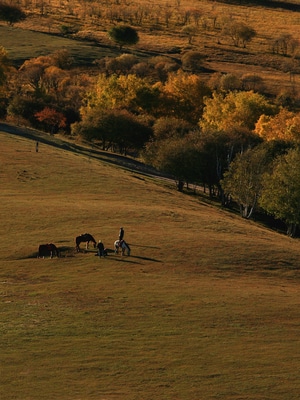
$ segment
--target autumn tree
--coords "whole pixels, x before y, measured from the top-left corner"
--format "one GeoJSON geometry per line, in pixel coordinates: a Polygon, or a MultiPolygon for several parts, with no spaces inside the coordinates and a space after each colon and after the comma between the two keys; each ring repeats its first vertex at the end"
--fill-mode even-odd
{"type": "Polygon", "coordinates": [[[118,25],[113,27],[108,31],[108,35],[110,39],[119,45],[120,51],[124,45],[134,45],[138,43],[139,39],[139,37],[137,31],[133,28],[129,26],[125,25],[118,25]]]}
{"type": "Polygon", "coordinates": [[[41,56],[25,61],[19,69],[13,82],[13,88],[12,95],[10,99],[9,112],[11,118],[25,120],[35,127],[38,121],[35,117],[34,114],[43,110],[45,107],[54,108],[62,112],[67,119],[67,129],[69,132],[69,125],[79,119],[79,111],[84,93],[90,85],[91,79],[86,75],[80,71],[71,70],[72,58],[68,52],[64,50],[58,50],[46,56],[41,56]],[[20,115],[19,111],[23,111],[20,115]]]}
{"type": "Polygon", "coordinates": [[[237,153],[242,152],[246,149],[255,145],[262,140],[252,132],[256,121],[263,110],[270,113],[273,111],[273,107],[267,101],[263,96],[252,92],[230,92],[226,94],[218,93],[214,93],[212,98],[206,98],[203,115],[199,122],[199,124],[202,134],[202,139],[208,152],[208,156],[212,159],[210,162],[215,171],[218,181],[217,185],[222,202],[226,201],[223,190],[219,183],[223,177],[224,172],[228,169],[231,162],[237,153]]]}
{"type": "Polygon", "coordinates": [[[274,40],[271,46],[272,51],[277,54],[281,54],[285,56],[289,54],[292,56],[299,47],[299,41],[296,39],[290,34],[283,34],[274,40]]]}
{"type": "Polygon", "coordinates": [[[271,141],[276,140],[278,141],[300,143],[300,113],[289,112],[286,108],[281,108],[279,112],[274,116],[262,114],[256,124],[255,128],[255,132],[262,138],[266,141],[271,141]]]}
{"type": "Polygon", "coordinates": [[[53,65],[61,69],[62,70],[70,70],[74,63],[74,59],[71,55],[69,51],[66,49],[59,49],[50,54],[50,56],[53,61],[53,65]]]}
{"type": "Polygon", "coordinates": [[[297,227],[300,223],[300,171],[299,167],[300,163],[300,152],[299,148],[288,150],[287,154],[280,156],[275,160],[273,171],[264,175],[262,195],[259,203],[268,213],[273,215],[277,219],[279,219],[285,222],[287,226],[287,234],[294,237],[297,227]]]}
{"type": "Polygon", "coordinates": [[[193,39],[194,37],[197,33],[197,27],[194,25],[187,25],[182,28],[182,32],[186,37],[187,35],[188,40],[188,44],[192,44],[193,39]]]}
{"type": "Polygon", "coordinates": [[[167,108],[165,111],[166,114],[175,116],[179,118],[187,120],[196,124],[202,115],[205,99],[207,97],[211,95],[211,91],[201,78],[197,75],[188,73],[181,70],[176,71],[178,72],[170,73],[166,82],[162,87],[162,91],[165,95],[165,97],[167,108]]]}
{"type": "Polygon", "coordinates": [[[85,102],[86,106],[82,108],[82,112],[89,109],[97,106],[103,109],[112,109],[116,108],[120,109],[124,109],[130,106],[135,99],[137,90],[144,86],[146,84],[145,80],[138,78],[134,75],[123,75],[119,76],[114,74],[108,77],[104,74],[100,74],[95,83],[87,93],[85,102]]]}
{"type": "Polygon", "coordinates": [[[8,104],[8,98],[10,97],[9,90],[9,85],[10,77],[15,74],[15,70],[10,64],[10,62],[7,51],[6,52],[5,48],[0,46],[0,117],[4,117],[6,115],[6,111],[8,104]]]}
{"type": "Polygon", "coordinates": [[[2,86],[6,80],[6,73],[8,69],[9,63],[9,59],[8,54],[4,47],[0,46],[0,86],[2,86]]]}
{"type": "Polygon", "coordinates": [[[108,74],[117,74],[115,75],[129,74],[132,67],[138,63],[138,59],[136,56],[129,54],[123,54],[117,57],[108,57],[104,58],[104,67],[108,74]]]}
{"type": "Polygon", "coordinates": [[[153,75],[155,80],[157,80],[160,82],[164,83],[166,82],[168,78],[170,73],[174,73],[180,69],[180,65],[177,61],[173,60],[172,61],[169,57],[157,56],[155,57],[154,57],[149,60],[149,64],[153,66],[153,70],[154,70],[151,75],[153,75]]]}
{"type": "Polygon", "coordinates": [[[42,111],[35,113],[35,115],[36,119],[44,125],[51,134],[53,134],[57,132],[59,128],[65,128],[66,124],[66,119],[64,115],[62,113],[55,110],[49,107],[45,107],[42,111]]]}
{"type": "Polygon", "coordinates": [[[257,121],[262,114],[269,115],[275,114],[276,107],[269,102],[264,96],[252,91],[230,92],[224,95],[220,93],[214,93],[212,97],[205,100],[205,103],[203,115],[199,122],[200,126],[204,132],[211,131],[229,131],[236,127],[237,129],[241,128],[245,128],[249,130],[253,130],[257,121]]]}
{"type": "Polygon", "coordinates": [[[203,54],[198,51],[188,51],[183,54],[183,55],[181,59],[182,64],[182,68],[186,71],[189,71],[194,73],[197,72],[201,71],[201,70],[203,66],[203,62],[205,58],[203,54]]]}
{"type": "Polygon", "coordinates": [[[226,74],[222,74],[221,78],[220,76],[219,86],[219,90],[227,92],[239,90],[242,88],[242,84],[240,78],[234,74],[228,73],[226,74]]]}
{"type": "Polygon", "coordinates": [[[243,89],[243,90],[248,91],[253,90],[251,91],[258,92],[262,92],[264,89],[264,81],[262,77],[256,74],[253,74],[249,73],[251,74],[244,74],[241,78],[241,82],[243,89]]]}

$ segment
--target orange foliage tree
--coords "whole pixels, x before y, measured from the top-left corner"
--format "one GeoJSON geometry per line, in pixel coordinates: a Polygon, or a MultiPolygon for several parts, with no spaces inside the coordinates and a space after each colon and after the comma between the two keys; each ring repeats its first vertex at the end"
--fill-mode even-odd
{"type": "Polygon", "coordinates": [[[267,141],[277,140],[287,142],[300,142],[300,113],[295,113],[291,112],[284,108],[282,108],[279,113],[274,116],[261,115],[255,127],[255,132],[262,138],[267,141]]]}
{"type": "Polygon", "coordinates": [[[65,128],[66,126],[66,119],[64,115],[60,112],[48,107],[45,107],[42,111],[35,113],[35,115],[36,119],[44,124],[50,130],[51,134],[55,133],[60,128],[65,128]]]}

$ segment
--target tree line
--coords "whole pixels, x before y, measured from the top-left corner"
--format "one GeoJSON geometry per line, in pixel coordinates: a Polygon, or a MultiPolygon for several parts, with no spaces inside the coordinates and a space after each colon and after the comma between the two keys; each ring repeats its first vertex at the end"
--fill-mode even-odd
{"type": "MultiPolygon", "coordinates": [[[[111,150],[140,157],[148,164],[174,177],[179,190],[183,190],[184,185],[202,185],[211,197],[218,197],[224,206],[237,203],[242,217],[249,218],[257,211],[269,213],[287,223],[287,234],[294,236],[300,221],[300,176],[299,163],[300,115],[295,106],[292,96],[267,97],[263,94],[264,84],[259,76],[246,74],[240,77],[230,74],[212,74],[209,80],[204,82],[197,73],[197,65],[201,68],[203,56],[197,51],[187,51],[180,61],[161,56],[141,60],[130,54],[97,60],[98,74],[92,74],[73,67],[74,61],[67,50],[59,50],[54,53],[25,61],[18,69],[12,67],[6,50],[2,47],[0,51],[0,117],[14,123],[28,125],[54,134],[59,132],[81,138],[100,145],[106,151],[111,150]]],[[[122,25],[113,28],[107,33],[121,48],[127,44],[135,44],[139,39],[136,30],[122,25]]],[[[9,10],[0,8],[0,17],[10,18],[9,10]]]]}

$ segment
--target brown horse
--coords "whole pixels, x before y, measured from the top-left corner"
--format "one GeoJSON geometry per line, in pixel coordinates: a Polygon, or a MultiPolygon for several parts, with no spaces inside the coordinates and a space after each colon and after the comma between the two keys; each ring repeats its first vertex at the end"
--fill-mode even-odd
{"type": "Polygon", "coordinates": [[[52,243],[47,243],[49,244],[43,244],[39,246],[38,257],[39,258],[44,258],[48,256],[51,258],[55,257],[53,256],[59,257],[59,251],[57,247],[52,243]]]}
{"type": "Polygon", "coordinates": [[[80,243],[84,242],[85,244],[86,242],[86,249],[88,249],[90,241],[91,242],[92,242],[95,249],[96,247],[96,241],[92,235],[88,233],[84,233],[86,234],[81,234],[81,235],[76,237],[75,241],[76,243],[76,251],[79,252],[80,250],[80,243]]]}

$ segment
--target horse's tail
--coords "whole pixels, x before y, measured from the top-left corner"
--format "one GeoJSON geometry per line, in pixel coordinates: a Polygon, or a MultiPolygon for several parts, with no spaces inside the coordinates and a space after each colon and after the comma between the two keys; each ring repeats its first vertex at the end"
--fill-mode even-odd
{"type": "Polygon", "coordinates": [[[80,242],[81,244],[80,236],[77,236],[75,239],[76,247],[76,249],[79,253],[80,248],[79,247],[80,242]]]}

